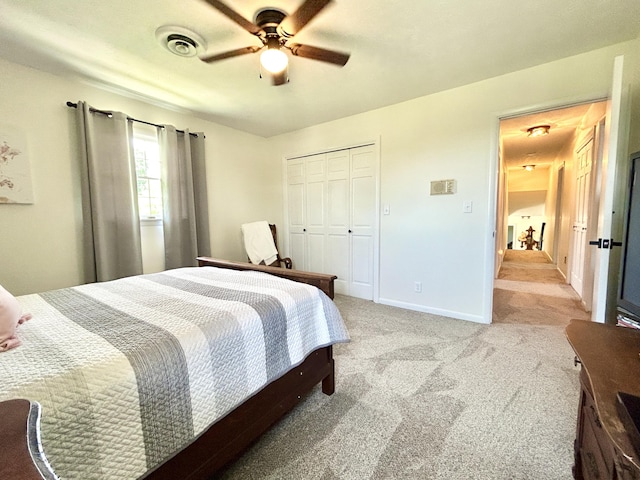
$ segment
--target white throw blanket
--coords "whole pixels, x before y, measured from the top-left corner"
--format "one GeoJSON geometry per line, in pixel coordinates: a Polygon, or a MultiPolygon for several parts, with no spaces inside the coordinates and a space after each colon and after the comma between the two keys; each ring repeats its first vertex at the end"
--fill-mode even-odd
{"type": "Polygon", "coordinates": [[[278,252],[275,246],[268,222],[263,221],[248,223],[241,226],[244,239],[245,249],[250,260],[254,264],[260,264],[263,260],[266,266],[276,261],[278,252]]]}

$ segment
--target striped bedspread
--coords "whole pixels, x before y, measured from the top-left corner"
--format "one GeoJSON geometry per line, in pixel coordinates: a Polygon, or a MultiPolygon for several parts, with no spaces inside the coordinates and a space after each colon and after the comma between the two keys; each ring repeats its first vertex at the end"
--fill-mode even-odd
{"type": "Polygon", "coordinates": [[[0,399],[25,398],[42,403],[42,444],[52,466],[61,479],[134,479],[153,468],[243,401],[299,363],[316,348],[349,340],[343,321],[333,302],[317,288],[257,272],[242,272],[206,267],[181,269],[18,297],[25,312],[33,313],[33,319],[18,328],[23,345],[0,355],[0,399]]]}

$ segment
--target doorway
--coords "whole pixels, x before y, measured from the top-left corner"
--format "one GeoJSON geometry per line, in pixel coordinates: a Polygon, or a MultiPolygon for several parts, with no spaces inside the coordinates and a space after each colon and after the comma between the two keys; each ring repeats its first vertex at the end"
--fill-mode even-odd
{"type": "MultiPolygon", "coordinates": [[[[509,245],[514,251],[510,256],[519,255],[518,262],[538,262],[542,259],[555,271],[563,283],[576,294],[586,312],[590,306],[584,303],[583,295],[592,285],[586,285],[583,278],[593,278],[592,266],[588,259],[587,239],[593,234],[589,214],[594,203],[593,184],[596,174],[593,153],[598,151],[594,134],[596,127],[606,115],[606,101],[597,101],[500,119],[500,178],[506,177],[497,197],[506,199],[502,212],[497,212],[496,224],[513,226],[514,230],[510,235],[505,229],[503,238],[496,238],[496,250],[501,254],[510,253],[509,245]],[[580,278],[580,288],[572,288],[572,278],[580,278]]],[[[519,281],[519,290],[535,292],[535,268],[528,279],[519,281]]],[[[496,279],[500,279],[500,272],[507,268],[505,255],[496,274],[496,279]]]]}

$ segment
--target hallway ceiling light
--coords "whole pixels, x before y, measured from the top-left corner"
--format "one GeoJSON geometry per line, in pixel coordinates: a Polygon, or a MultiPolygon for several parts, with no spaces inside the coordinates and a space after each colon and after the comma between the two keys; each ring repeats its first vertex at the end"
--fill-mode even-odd
{"type": "Polygon", "coordinates": [[[532,164],[530,165],[524,165],[523,168],[527,171],[533,171],[535,169],[536,165],[532,164]]]}
{"type": "Polygon", "coordinates": [[[527,129],[528,136],[531,137],[536,137],[538,136],[549,135],[550,125],[537,125],[539,126],[534,126],[527,129]]]}

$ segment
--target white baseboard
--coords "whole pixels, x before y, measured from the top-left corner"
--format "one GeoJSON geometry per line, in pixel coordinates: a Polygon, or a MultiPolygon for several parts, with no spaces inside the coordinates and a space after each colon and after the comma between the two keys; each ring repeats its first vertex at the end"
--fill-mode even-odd
{"type": "Polygon", "coordinates": [[[476,323],[486,324],[491,323],[479,315],[474,315],[453,311],[429,307],[421,305],[404,302],[383,298],[379,298],[378,303],[410,310],[433,314],[447,317],[457,319],[469,321],[476,323]]]}

